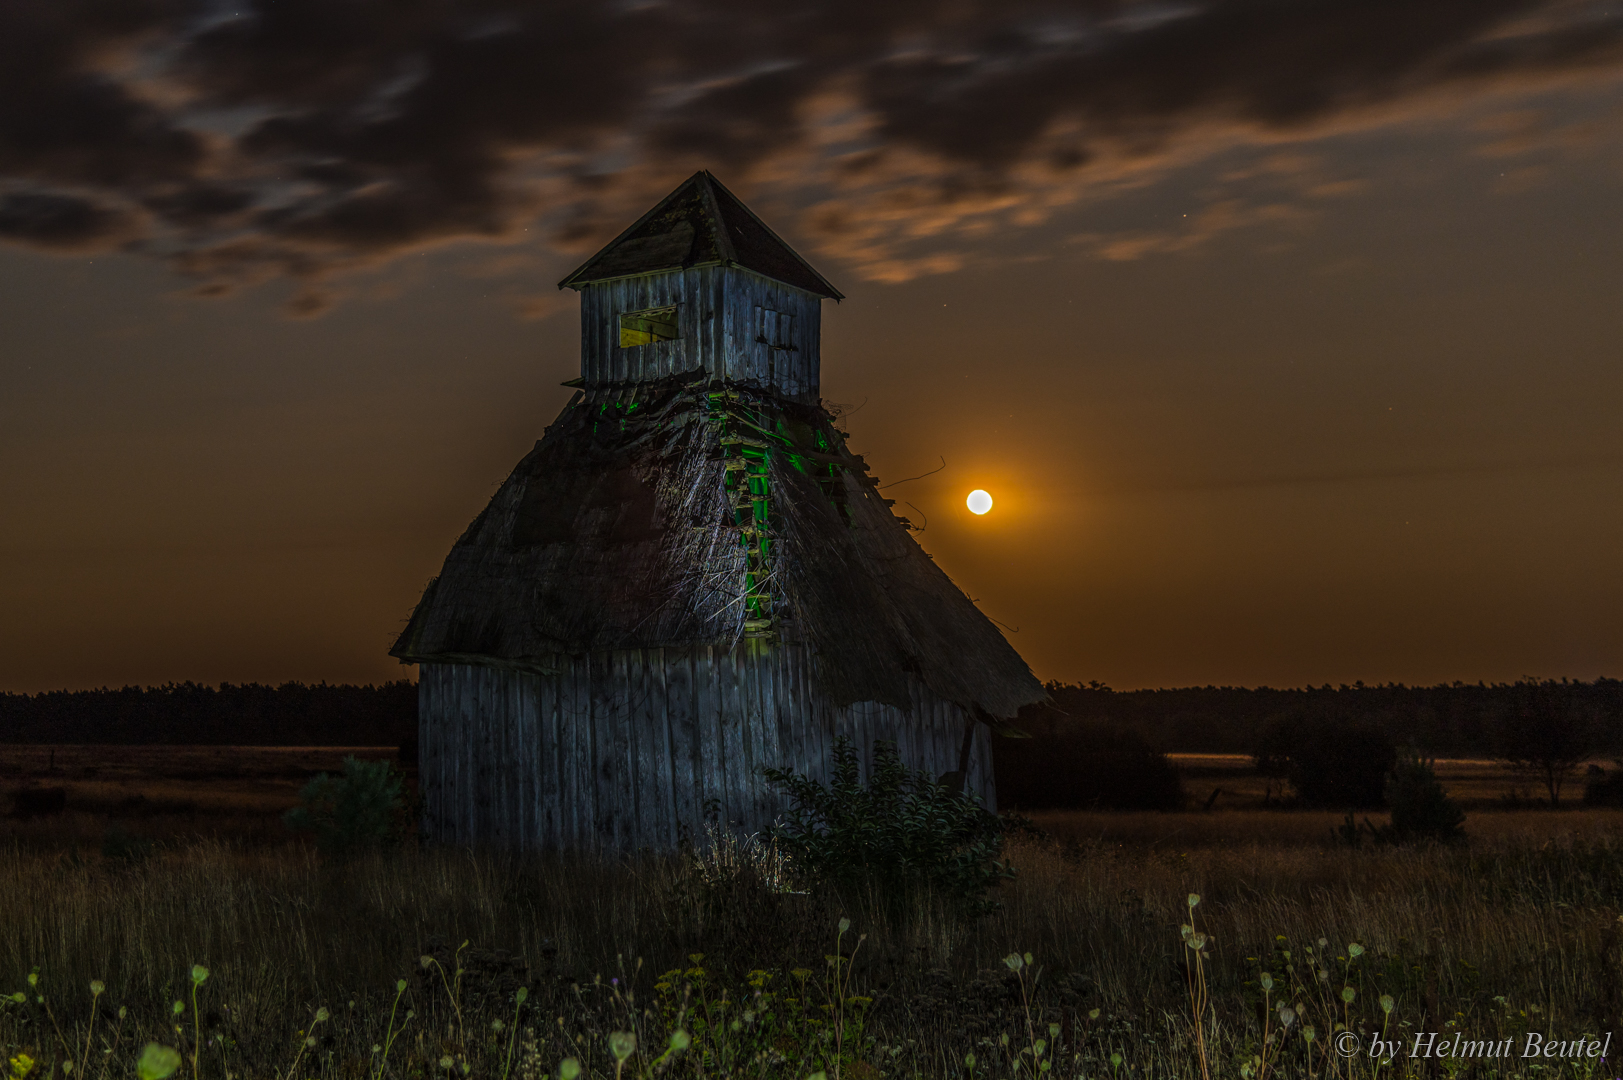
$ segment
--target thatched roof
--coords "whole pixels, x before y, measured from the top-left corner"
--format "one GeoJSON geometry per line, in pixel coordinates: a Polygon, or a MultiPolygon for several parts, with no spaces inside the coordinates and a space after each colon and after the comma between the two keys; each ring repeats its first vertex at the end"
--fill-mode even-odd
{"type": "Polygon", "coordinates": [[[706,265],[738,266],[823,297],[841,300],[844,296],[706,170],[695,174],[565,279],[558,286],[577,289],[592,282],[706,265]]]}
{"type": "Polygon", "coordinates": [[[1046,694],[1027,666],[996,628],[931,560],[881,498],[861,459],[849,454],[826,411],[733,387],[721,388],[678,378],[577,395],[457,542],[391,653],[405,661],[480,663],[546,672],[555,668],[559,654],[736,642],[761,630],[746,620],[748,558],[727,473],[749,452],[766,470],[770,578],[755,588],[771,595],[771,638],[808,646],[822,690],[840,704],[870,700],[909,706],[907,672],[915,672],[938,697],[1005,719],[1046,694]]]}

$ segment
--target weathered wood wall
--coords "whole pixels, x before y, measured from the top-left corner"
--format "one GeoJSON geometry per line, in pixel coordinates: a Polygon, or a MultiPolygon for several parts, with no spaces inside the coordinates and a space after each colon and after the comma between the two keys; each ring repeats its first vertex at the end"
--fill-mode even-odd
{"type": "Polygon", "coordinates": [[[581,293],[582,343],[582,376],[587,384],[651,380],[702,369],[717,378],[758,385],[800,402],[817,403],[820,383],[820,297],[739,268],[709,266],[585,285],[581,293]],[[679,339],[623,349],[619,347],[619,314],[674,305],[677,309],[679,339]],[[768,331],[768,344],[760,343],[762,310],[790,316],[792,342],[768,331]],[[794,344],[793,351],[769,348],[770,344],[794,344]]]}
{"type": "MultiPolygon", "coordinates": [[[[712,647],[630,650],[559,659],[562,674],[548,676],[475,665],[425,664],[420,668],[419,773],[426,833],[436,841],[535,850],[672,850],[685,837],[702,838],[706,821],[718,821],[749,832],[765,829],[784,807],[758,774],[762,766],[785,767],[824,779],[835,737],[845,733],[862,750],[865,772],[875,739],[895,739],[903,762],[938,775],[957,769],[967,718],[962,707],[934,698],[916,681],[909,711],[869,701],[839,708],[818,696],[803,647],[743,642],[733,651],[712,647]]],[[[967,788],[995,809],[988,731],[976,724],[967,788]]]]}

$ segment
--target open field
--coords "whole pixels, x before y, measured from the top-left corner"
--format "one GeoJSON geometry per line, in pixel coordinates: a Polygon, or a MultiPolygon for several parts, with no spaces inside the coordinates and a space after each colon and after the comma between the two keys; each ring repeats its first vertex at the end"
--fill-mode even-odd
{"type": "MultiPolygon", "coordinates": [[[[1214,809],[1259,808],[1279,804],[1289,792],[1284,781],[1259,774],[1246,754],[1171,754],[1167,755],[1182,777],[1190,806],[1205,807],[1210,800],[1214,809]]],[[[1499,809],[1508,799],[1525,803],[1542,799],[1543,791],[1535,781],[1508,768],[1504,763],[1486,759],[1437,759],[1434,769],[1448,794],[1466,810],[1499,809]]],[[[1578,770],[1563,791],[1563,801],[1577,801],[1583,794],[1583,771],[1578,770]]],[[[1595,762],[1606,767],[1610,762],[1595,762]]]]}
{"type": "MultiPolygon", "coordinates": [[[[299,790],[320,772],[338,773],[347,754],[366,760],[396,759],[396,747],[287,747],[0,745],[0,815],[12,810],[18,791],[61,788],[66,798],[62,814],[22,826],[18,836],[94,839],[111,824],[141,835],[223,836],[264,841],[284,838],[279,816],[297,803],[299,790]]],[[[414,770],[407,770],[408,784],[414,783],[414,770]]]]}
{"type": "MultiPolygon", "coordinates": [[[[1199,1030],[1211,1076],[1235,1076],[1266,1049],[1270,1076],[1426,1076],[1425,1064],[1402,1054],[1377,1072],[1368,1056],[1344,1061],[1327,1050],[1336,1023],[1411,1040],[1422,1031],[1525,1043],[1527,1031],[1569,1039],[1612,1031],[1623,1008],[1618,914],[1623,910],[1623,811],[1484,809],[1468,818],[1469,848],[1341,850],[1328,842],[1340,815],[1258,808],[1171,813],[1043,813],[1008,845],[1019,876],[999,890],[1002,909],[968,925],[927,897],[898,913],[856,896],[781,894],[765,887],[749,859],[650,858],[612,863],[409,849],[333,863],[286,836],[276,819],[311,773],[337,768],[342,756],[391,757],[381,749],[56,748],[29,747],[0,749],[5,787],[58,783],[70,792],[64,814],[0,824],[0,993],[28,990],[47,1001],[0,1005],[0,1050],[28,1053],[56,1071],[70,1049],[87,1076],[130,1076],[131,1046],[149,1039],[201,1050],[199,1077],[376,1076],[398,980],[407,980],[394,1024],[406,1023],[382,1076],[548,1076],[565,1056],[581,1059],[591,1076],[615,1076],[607,1034],[636,1029],[644,1048],[663,1049],[677,1021],[696,1041],[672,1075],[801,1077],[819,1069],[844,1077],[1025,1075],[1038,1037],[1055,1076],[1200,1076],[1201,1047],[1189,1017],[1190,957],[1178,934],[1194,892],[1210,1008],[1199,1030]],[[827,979],[842,915],[855,923],[837,949],[852,960],[843,992],[827,979]],[[1282,1038],[1278,1011],[1261,1012],[1260,973],[1275,979],[1268,1005],[1288,1000],[1298,1014],[1282,1038]],[[450,975],[459,942],[469,941],[461,987],[417,959],[431,953],[450,975]],[[833,1032],[825,1006],[846,1010],[838,1054],[823,1039],[833,1032]],[[193,1014],[187,975],[194,963],[209,969],[193,1014]],[[90,980],[106,983],[92,1032],[90,980]],[[1034,967],[1014,973],[1001,961],[1030,951],[1034,967]],[[111,826],[149,841],[107,845],[111,826]],[[316,1040],[292,1071],[305,1031],[316,1040]],[[137,815],[135,797],[166,810],[137,815]],[[171,1005],[184,1002],[178,1035],[171,1005]]],[[[1494,1059],[1461,1076],[1617,1076],[1592,1058],[1531,1072],[1523,1060],[1494,1059]]],[[[1493,785],[1475,765],[1449,771],[1450,783],[1493,785]]],[[[1226,788],[1244,770],[1210,759],[1187,767],[1231,770],[1213,779],[1226,788]]]]}
{"type": "MultiPolygon", "coordinates": [[[[1149,852],[1185,851],[1198,848],[1256,849],[1296,849],[1332,847],[1332,834],[1345,820],[1345,812],[1305,810],[1234,810],[1205,812],[1038,811],[1029,816],[1037,826],[1056,841],[1094,848],[1121,846],[1149,852]]],[[[1623,809],[1488,810],[1470,814],[1464,827],[1474,843],[1498,846],[1523,844],[1607,842],[1623,835],[1623,809]]],[[[1366,815],[1377,825],[1386,823],[1387,816],[1378,811],[1366,815]]]]}
{"type": "MultiPolygon", "coordinates": [[[[65,790],[68,813],[122,819],[199,817],[205,824],[229,819],[245,828],[253,818],[271,821],[295,803],[301,786],[316,773],[339,771],[343,757],[352,754],[364,760],[396,759],[396,747],[61,746],[0,744],[0,814],[9,809],[11,798],[19,788],[59,787],[65,790]]],[[[1169,754],[1181,774],[1191,810],[1210,806],[1215,811],[1277,809],[1288,792],[1283,781],[1259,775],[1248,757],[1241,755],[1169,754]]],[[[1500,763],[1486,760],[1444,759],[1435,764],[1448,793],[1469,811],[1503,810],[1508,805],[1536,803],[1540,796],[1535,786],[1500,763]]],[[[1259,820],[1238,830],[1264,842],[1275,832],[1259,820]]],[[[1576,774],[1564,793],[1564,801],[1576,803],[1582,794],[1582,774],[1576,774]]],[[[1293,835],[1301,835],[1305,825],[1280,826],[1293,835]]]]}

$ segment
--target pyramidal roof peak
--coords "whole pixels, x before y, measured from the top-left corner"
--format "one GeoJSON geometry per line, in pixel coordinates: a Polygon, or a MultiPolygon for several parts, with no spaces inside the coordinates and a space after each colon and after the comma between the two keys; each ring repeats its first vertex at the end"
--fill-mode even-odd
{"type": "Polygon", "coordinates": [[[560,283],[559,288],[575,288],[606,280],[708,265],[736,266],[823,297],[839,300],[844,296],[705,169],[694,174],[560,283]]]}

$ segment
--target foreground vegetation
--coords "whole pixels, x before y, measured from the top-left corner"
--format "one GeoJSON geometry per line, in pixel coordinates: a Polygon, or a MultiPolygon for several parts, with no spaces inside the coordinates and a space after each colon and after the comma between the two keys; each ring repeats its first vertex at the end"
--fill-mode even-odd
{"type": "MultiPolygon", "coordinates": [[[[157,1042],[181,1053],[178,1077],[300,1077],[589,1076],[1028,1076],[1423,1076],[1427,1061],[1337,1057],[1331,1042],[1340,1024],[1409,1050],[1417,1032],[1524,1043],[1526,1031],[1567,1040],[1611,1030],[1620,1011],[1618,911],[1623,910],[1623,818],[1598,812],[1474,815],[1469,848],[1333,848],[1324,818],[1311,836],[1292,834],[1293,814],[1046,815],[1004,849],[1019,875],[995,889],[1001,908],[967,921],[951,905],[921,894],[902,912],[857,894],[779,892],[771,852],[723,842],[706,857],[643,859],[613,864],[410,849],[331,860],[300,844],[249,845],[220,840],[75,844],[70,822],[14,828],[0,863],[0,991],[21,995],[0,1007],[0,1044],[15,1073],[133,1077],[141,1047],[157,1042]],[[1136,843],[1100,839],[1105,822],[1136,843]]],[[[1616,1076],[1610,1062],[1507,1059],[1433,1061],[1439,1075],[1616,1076]]]]}

